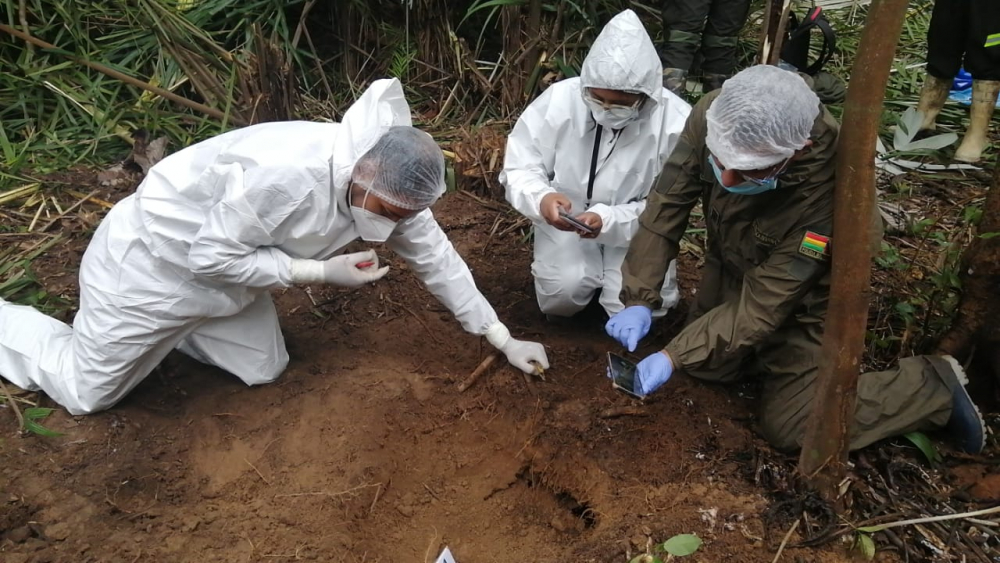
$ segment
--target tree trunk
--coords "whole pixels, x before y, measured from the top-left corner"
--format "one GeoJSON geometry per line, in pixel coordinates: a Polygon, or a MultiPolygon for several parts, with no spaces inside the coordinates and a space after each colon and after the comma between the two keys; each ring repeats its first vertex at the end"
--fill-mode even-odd
{"type": "Polygon", "coordinates": [[[963,252],[959,277],[962,284],[962,293],[956,316],[949,331],[943,336],[938,345],[937,352],[952,355],[963,363],[973,363],[969,371],[970,385],[977,391],[972,394],[981,398],[990,385],[988,378],[982,376],[989,371],[998,378],[994,387],[1000,390],[1000,325],[997,321],[1000,316],[1000,165],[994,171],[991,187],[984,202],[981,221],[977,227],[977,236],[963,252]]]}
{"type": "Polygon", "coordinates": [[[980,222],[977,228],[978,235],[964,251],[961,262],[960,279],[962,283],[962,295],[952,327],[942,338],[938,347],[940,352],[952,355],[961,360],[966,359],[977,340],[997,330],[998,290],[1000,286],[1000,220],[1000,166],[996,166],[991,188],[986,197],[980,222]],[[990,238],[981,238],[985,233],[990,238]]]}
{"type": "Polygon", "coordinates": [[[816,388],[799,463],[799,470],[819,493],[829,500],[835,500],[838,486],[846,472],[849,432],[853,422],[857,384],[868,316],[872,252],[870,241],[870,223],[875,201],[875,147],[887,80],[909,0],[877,0],[872,4],[862,35],[846,99],[837,160],[837,181],[834,206],[834,231],[830,302],[816,388]]]}

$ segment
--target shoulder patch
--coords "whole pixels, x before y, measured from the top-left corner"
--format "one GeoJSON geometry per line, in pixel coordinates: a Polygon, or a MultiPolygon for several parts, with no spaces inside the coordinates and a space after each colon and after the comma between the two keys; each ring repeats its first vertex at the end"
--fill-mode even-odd
{"type": "Polygon", "coordinates": [[[802,240],[799,247],[799,253],[818,260],[829,260],[830,255],[829,248],[831,242],[829,237],[811,231],[807,231],[802,240]]]}

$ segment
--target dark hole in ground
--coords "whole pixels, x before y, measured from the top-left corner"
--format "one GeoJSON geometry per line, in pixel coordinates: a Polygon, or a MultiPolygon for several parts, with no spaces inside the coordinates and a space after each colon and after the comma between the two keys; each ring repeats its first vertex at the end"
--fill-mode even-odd
{"type": "Polygon", "coordinates": [[[597,523],[597,515],[589,503],[579,501],[576,496],[567,491],[558,489],[542,481],[540,474],[533,472],[531,465],[526,465],[517,473],[517,478],[523,482],[530,488],[539,488],[551,493],[562,508],[566,510],[583,523],[584,529],[592,529],[597,523]]]}

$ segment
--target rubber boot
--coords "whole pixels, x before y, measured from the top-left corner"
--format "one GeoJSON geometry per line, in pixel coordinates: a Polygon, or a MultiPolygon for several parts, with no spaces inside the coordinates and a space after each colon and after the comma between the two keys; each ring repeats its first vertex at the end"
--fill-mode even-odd
{"type": "Polygon", "coordinates": [[[978,161],[988,143],[988,133],[990,121],[995,107],[1000,89],[1000,81],[981,81],[974,80],[972,86],[972,96],[970,112],[970,123],[963,140],[955,154],[955,160],[968,163],[974,163],[978,161]]]}
{"type": "Polygon", "coordinates": [[[730,77],[728,75],[722,74],[704,73],[702,77],[703,92],[707,93],[721,88],[723,83],[730,77]]]}
{"type": "Polygon", "coordinates": [[[686,91],[686,87],[687,71],[682,69],[670,68],[664,68],[663,73],[663,86],[676,95],[683,97],[686,91]]]}
{"type": "Polygon", "coordinates": [[[920,98],[917,107],[917,111],[921,112],[923,116],[923,121],[919,130],[924,130],[933,131],[936,127],[936,119],[948,97],[952,84],[952,80],[946,80],[927,74],[920,94],[920,98]]]}

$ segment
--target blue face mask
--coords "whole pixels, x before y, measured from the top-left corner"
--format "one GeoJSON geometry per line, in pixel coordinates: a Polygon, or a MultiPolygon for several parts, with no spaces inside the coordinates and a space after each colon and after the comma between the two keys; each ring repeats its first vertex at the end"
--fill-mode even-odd
{"type": "Polygon", "coordinates": [[[723,181],[722,176],[722,171],[713,156],[709,155],[707,160],[710,165],[719,184],[726,190],[732,193],[742,195],[754,195],[777,189],[777,178],[787,165],[787,162],[771,176],[765,179],[756,179],[744,177],[744,181],[734,186],[726,186],[723,181]]]}

